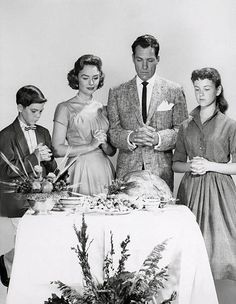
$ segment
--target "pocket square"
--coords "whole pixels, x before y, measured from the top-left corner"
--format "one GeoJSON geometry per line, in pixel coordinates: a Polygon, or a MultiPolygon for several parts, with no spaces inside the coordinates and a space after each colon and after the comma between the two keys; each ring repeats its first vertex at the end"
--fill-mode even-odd
{"type": "Polygon", "coordinates": [[[171,110],[171,109],[174,105],[174,103],[169,103],[165,100],[157,107],[157,111],[166,111],[171,110]]]}

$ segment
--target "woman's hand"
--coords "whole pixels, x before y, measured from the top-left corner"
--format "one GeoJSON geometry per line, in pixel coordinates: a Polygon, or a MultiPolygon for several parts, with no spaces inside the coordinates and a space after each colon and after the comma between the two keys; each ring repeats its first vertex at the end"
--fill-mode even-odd
{"type": "Polygon", "coordinates": [[[210,166],[211,162],[206,159],[202,157],[196,156],[190,162],[190,168],[192,175],[203,175],[207,172],[210,171],[210,166]]]}
{"type": "Polygon", "coordinates": [[[116,148],[111,145],[108,141],[107,138],[107,134],[102,130],[96,130],[95,132],[94,130],[92,142],[91,144],[96,148],[99,146],[106,155],[113,156],[116,152],[116,148]]]}
{"type": "Polygon", "coordinates": [[[91,144],[96,147],[97,147],[101,144],[105,144],[107,141],[107,137],[106,133],[102,130],[97,130],[93,132],[93,136],[91,144]]]}
{"type": "Polygon", "coordinates": [[[236,162],[220,163],[208,161],[208,160],[202,157],[196,156],[191,160],[187,162],[183,162],[177,161],[173,163],[172,167],[174,172],[183,173],[187,172],[191,172],[192,175],[203,175],[210,171],[211,172],[215,172],[223,174],[232,175],[236,175],[236,162]]]}

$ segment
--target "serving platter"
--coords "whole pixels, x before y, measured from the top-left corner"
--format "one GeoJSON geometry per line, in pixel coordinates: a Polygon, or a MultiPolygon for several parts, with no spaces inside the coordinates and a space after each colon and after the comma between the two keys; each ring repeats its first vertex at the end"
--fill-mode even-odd
{"type": "Polygon", "coordinates": [[[58,201],[62,204],[65,205],[76,205],[81,204],[85,201],[84,200],[83,198],[75,197],[69,197],[67,198],[62,198],[58,201]]]}
{"type": "Polygon", "coordinates": [[[105,211],[105,215],[126,215],[131,213],[131,210],[127,210],[123,211],[105,211]]]}
{"type": "Polygon", "coordinates": [[[123,215],[131,213],[132,210],[154,211],[159,208],[163,208],[167,205],[174,204],[177,199],[172,199],[167,201],[161,200],[157,198],[151,197],[139,197],[135,199],[125,199],[114,196],[110,197],[106,197],[94,196],[93,197],[85,196],[87,197],[81,196],[78,197],[75,196],[71,197],[61,198],[54,208],[54,211],[59,211],[74,210],[75,212],[92,213],[96,214],[115,215],[123,215]]]}
{"type": "Polygon", "coordinates": [[[130,214],[132,210],[126,210],[122,211],[118,210],[107,210],[95,208],[90,208],[92,209],[87,209],[83,211],[83,213],[88,214],[106,215],[125,215],[130,214]]]}

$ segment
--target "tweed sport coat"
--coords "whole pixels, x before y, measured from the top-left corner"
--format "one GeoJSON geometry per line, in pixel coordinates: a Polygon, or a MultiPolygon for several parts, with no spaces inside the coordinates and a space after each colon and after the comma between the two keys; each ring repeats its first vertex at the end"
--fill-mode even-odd
{"type": "Polygon", "coordinates": [[[157,76],[154,85],[149,107],[146,125],[154,127],[159,134],[161,141],[159,148],[144,146],[131,150],[127,140],[130,131],[136,130],[144,125],[142,117],[141,108],[136,83],[136,78],[122,84],[116,88],[110,89],[109,93],[107,110],[110,125],[109,130],[109,134],[111,142],[119,151],[117,162],[116,172],[117,178],[122,178],[126,173],[142,169],[144,163],[144,169],[148,170],[164,179],[173,191],[172,151],[175,146],[179,126],[188,116],[187,108],[184,94],[181,86],[175,83],[157,76]]]}
{"type": "MultiPolygon", "coordinates": [[[[27,173],[31,173],[32,171],[29,162],[34,166],[38,164],[38,162],[35,154],[33,153],[30,154],[27,142],[20,126],[18,118],[16,118],[14,122],[5,128],[0,132],[0,151],[3,152],[8,159],[23,172],[23,170],[17,153],[17,149],[24,163],[27,173]]],[[[0,216],[15,217],[21,217],[27,209],[28,205],[26,201],[21,198],[20,196],[13,193],[6,193],[7,188],[0,184],[0,216]]],[[[0,180],[10,182],[15,179],[20,177],[15,173],[11,169],[1,157],[0,160],[0,180]]],[[[38,124],[35,131],[36,135],[37,143],[42,143],[46,145],[52,150],[51,138],[48,130],[38,124]]],[[[44,161],[40,163],[43,168],[43,175],[54,171],[57,167],[56,162],[53,157],[50,161],[44,161]]]]}

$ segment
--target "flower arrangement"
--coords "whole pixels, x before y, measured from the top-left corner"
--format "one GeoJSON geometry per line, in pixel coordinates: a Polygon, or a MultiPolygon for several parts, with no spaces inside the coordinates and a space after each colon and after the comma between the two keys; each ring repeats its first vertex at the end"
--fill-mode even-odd
{"type": "Polygon", "coordinates": [[[32,173],[27,173],[25,166],[18,151],[17,150],[20,163],[23,170],[21,171],[18,167],[11,163],[5,155],[1,151],[0,154],[1,157],[14,172],[16,174],[17,178],[16,178],[10,182],[0,181],[3,184],[7,186],[7,192],[14,192],[26,197],[27,199],[32,200],[45,200],[49,197],[55,198],[60,197],[62,193],[66,194],[69,188],[71,187],[67,181],[68,173],[68,168],[74,163],[75,159],[62,169],[60,169],[66,161],[67,155],[63,159],[60,165],[57,169],[53,172],[48,173],[47,176],[43,177],[43,169],[39,162],[34,166],[29,162],[30,168],[31,166],[32,173]]]}
{"type": "MultiPolygon", "coordinates": [[[[161,268],[157,265],[162,257],[162,253],[165,249],[167,242],[166,240],[161,244],[156,246],[150,254],[145,260],[140,270],[136,272],[130,272],[125,269],[125,263],[130,255],[127,247],[130,241],[129,235],[121,244],[121,256],[116,270],[114,269],[113,258],[115,253],[113,243],[113,236],[111,232],[110,245],[110,250],[104,260],[104,272],[105,278],[102,284],[97,283],[92,276],[88,259],[88,250],[92,241],[88,244],[87,226],[83,215],[81,228],[80,232],[74,225],[74,227],[79,243],[76,248],[72,248],[77,255],[81,266],[84,280],[84,293],[80,294],[74,289],[66,285],[60,281],[51,282],[58,286],[62,293],[61,298],[54,294],[43,304],[80,304],[84,303],[89,304],[131,304],[152,303],[157,304],[156,298],[158,296],[160,289],[164,288],[164,284],[168,278],[168,266],[161,268]]],[[[173,292],[168,299],[159,304],[169,304],[176,299],[176,292],[173,292]]]]}

